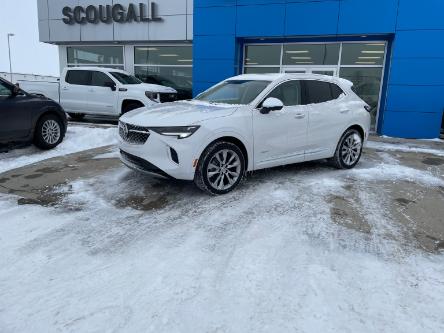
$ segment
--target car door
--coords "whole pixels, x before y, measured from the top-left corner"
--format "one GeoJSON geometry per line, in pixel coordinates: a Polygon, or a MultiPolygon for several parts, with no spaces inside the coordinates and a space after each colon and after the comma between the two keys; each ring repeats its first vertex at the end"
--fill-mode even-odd
{"type": "Polygon", "coordinates": [[[253,117],[254,143],[254,157],[256,168],[262,168],[274,166],[282,164],[293,163],[304,160],[304,153],[306,141],[307,129],[307,110],[306,106],[301,105],[302,95],[302,91],[301,82],[297,80],[292,80],[281,83],[270,92],[264,99],[271,97],[277,98],[283,102],[284,106],[281,110],[263,114],[260,111],[262,102],[254,112],[253,117]]]}
{"type": "Polygon", "coordinates": [[[5,142],[19,140],[26,138],[30,134],[31,126],[31,110],[28,102],[29,98],[25,93],[21,92],[17,94],[13,94],[13,86],[3,81],[0,81],[0,142],[5,142]]]}
{"type": "Polygon", "coordinates": [[[317,80],[304,80],[305,99],[308,109],[308,127],[306,156],[306,160],[310,160],[329,157],[333,154],[343,130],[348,123],[351,115],[351,111],[346,101],[344,93],[340,87],[333,83],[317,80]]]}
{"type": "Polygon", "coordinates": [[[88,98],[89,108],[92,113],[98,114],[111,115],[116,114],[118,94],[116,87],[116,83],[106,74],[102,72],[96,71],[91,71],[91,85],[88,94],[88,98]],[[110,87],[114,86],[114,88],[110,87]]]}
{"type": "Polygon", "coordinates": [[[91,71],[87,70],[81,70],[71,69],[67,71],[64,82],[61,84],[60,91],[60,103],[66,112],[73,113],[92,113],[88,110],[90,110],[89,99],[90,95],[91,83],[91,71]]]}

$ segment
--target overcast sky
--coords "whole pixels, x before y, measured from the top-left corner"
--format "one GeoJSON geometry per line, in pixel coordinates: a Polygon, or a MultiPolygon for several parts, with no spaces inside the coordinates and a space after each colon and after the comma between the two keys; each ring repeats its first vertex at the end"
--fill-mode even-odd
{"type": "Polygon", "coordinates": [[[9,66],[7,40],[7,33],[10,32],[16,34],[11,39],[11,46],[12,68],[13,72],[38,74],[59,76],[59,68],[58,49],[56,46],[39,42],[37,7],[37,0],[0,0],[1,4],[0,33],[0,72],[9,72],[9,66]]]}

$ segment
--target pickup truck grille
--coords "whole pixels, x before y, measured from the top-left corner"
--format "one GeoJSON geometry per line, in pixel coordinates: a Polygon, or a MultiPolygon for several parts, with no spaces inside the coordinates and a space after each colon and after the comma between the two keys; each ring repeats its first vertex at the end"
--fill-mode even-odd
{"type": "Polygon", "coordinates": [[[159,99],[161,103],[172,102],[177,100],[177,94],[175,93],[159,93],[159,99]]]}
{"type": "Polygon", "coordinates": [[[132,144],[136,144],[141,145],[145,144],[148,139],[150,135],[148,128],[129,124],[119,121],[119,134],[122,139],[126,142],[132,144]]]}

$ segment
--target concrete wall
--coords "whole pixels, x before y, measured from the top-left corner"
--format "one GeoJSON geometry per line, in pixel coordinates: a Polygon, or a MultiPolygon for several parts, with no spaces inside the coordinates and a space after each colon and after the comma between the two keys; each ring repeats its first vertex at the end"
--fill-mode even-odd
{"type": "Polygon", "coordinates": [[[444,101],[444,0],[316,0],[194,0],[194,68],[193,72],[194,92],[198,93],[221,80],[239,73],[240,68],[240,48],[245,38],[266,38],[270,37],[291,38],[302,36],[324,36],[339,39],[347,35],[379,35],[392,42],[391,53],[388,58],[388,64],[380,110],[379,132],[386,135],[413,138],[432,138],[439,137],[444,101]]]}
{"type": "Polygon", "coordinates": [[[162,19],[162,21],[156,22],[149,22],[115,23],[107,24],[103,23],[93,24],[92,23],[67,25],[62,20],[63,17],[62,10],[65,6],[73,7],[79,5],[85,7],[89,5],[111,5],[119,3],[123,5],[145,3],[148,7],[150,0],[144,0],[37,0],[38,4],[39,27],[40,41],[52,43],[95,42],[146,41],[179,41],[192,40],[193,36],[193,0],[157,0],[158,14],[162,19]]]}

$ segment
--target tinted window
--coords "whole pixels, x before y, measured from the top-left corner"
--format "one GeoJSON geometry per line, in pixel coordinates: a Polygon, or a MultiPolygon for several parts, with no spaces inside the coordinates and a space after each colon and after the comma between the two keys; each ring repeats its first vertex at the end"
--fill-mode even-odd
{"type": "Polygon", "coordinates": [[[270,83],[269,81],[249,80],[233,80],[229,81],[225,81],[213,87],[202,93],[195,98],[196,100],[205,101],[212,103],[240,104],[245,105],[251,103],[270,83]]]}
{"type": "Polygon", "coordinates": [[[10,96],[11,94],[11,90],[9,86],[4,83],[0,81],[0,96],[10,96]]]}
{"type": "Polygon", "coordinates": [[[66,82],[70,84],[77,85],[90,85],[91,79],[91,71],[77,70],[71,70],[67,72],[66,78],[66,82]]]}
{"type": "Polygon", "coordinates": [[[343,91],[340,87],[335,84],[330,84],[330,85],[332,92],[332,98],[335,99],[339,98],[344,92],[343,91]]]}
{"type": "Polygon", "coordinates": [[[307,104],[322,103],[336,99],[344,92],[336,85],[331,83],[319,81],[306,81],[306,90],[307,104]]]}
{"type": "Polygon", "coordinates": [[[292,106],[301,104],[301,88],[300,81],[289,81],[281,84],[272,91],[267,97],[273,97],[278,99],[282,101],[285,106],[292,106]]]}
{"type": "Polygon", "coordinates": [[[143,82],[133,76],[118,72],[111,72],[110,74],[120,82],[120,83],[125,84],[140,84],[143,82]]]}
{"type": "Polygon", "coordinates": [[[106,87],[107,85],[105,84],[109,83],[113,84],[114,83],[111,78],[107,77],[109,76],[101,72],[93,71],[91,75],[92,75],[91,81],[91,85],[94,86],[106,87]]]}

